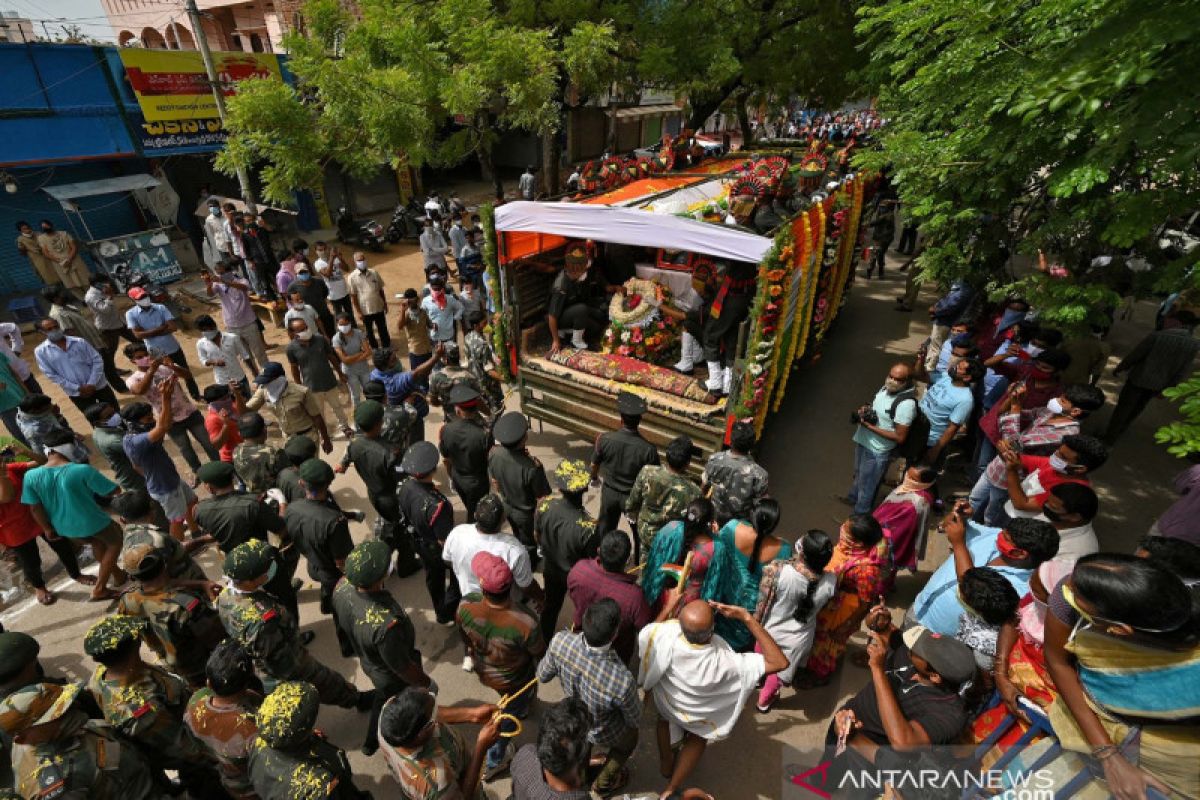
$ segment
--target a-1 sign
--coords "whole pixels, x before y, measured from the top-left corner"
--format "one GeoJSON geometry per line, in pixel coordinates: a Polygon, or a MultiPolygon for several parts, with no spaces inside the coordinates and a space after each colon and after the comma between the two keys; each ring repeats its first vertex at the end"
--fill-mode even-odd
{"type": "Polygon", "coordinates": [[[182,268],[171,244],[167,229],[156,229],[90,242],[88,247],[123,292],[132,274],[141,273],[154,282],[166,283],[178,280],[182,277],[182,268]]]}

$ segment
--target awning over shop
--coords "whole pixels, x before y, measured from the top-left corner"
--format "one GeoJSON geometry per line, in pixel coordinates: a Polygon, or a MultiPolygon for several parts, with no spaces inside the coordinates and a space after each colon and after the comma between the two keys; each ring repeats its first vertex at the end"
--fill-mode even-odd
{"type": "Polygon", "coordinates": [[[615,112],[615,118],[622,121],[634,119],[642,117],[659,115],[671,113],[678,113],[683,110],[674,105],[653,105],[651,106],[645,106],[617,109],[615,112]]]}
{"type": "Polygon", "coordinates": [[[160,181],[149,174],[136,174],[83,182],[44,187],[43,190],[65,207],[69,207],[70,200],[106,194],[130,192],[135,190],[153,188],[160,185],[160,181]]]}
{"type": "MultiPolygon", "coordinates": [[[[575,239],[590,239],[627,245],[688,251],[719,258],[756,263],[760,262],[772,245],[769,238],[730,227],[697,221],[693,219],[648,213],[634,209],[579,204],[518,201],[505,204],[496,209],[495,224],[497,232],[539,233],[575,239]]],[[[505,253],[505,261],[512,260],[513,255],[505,253]]]]}

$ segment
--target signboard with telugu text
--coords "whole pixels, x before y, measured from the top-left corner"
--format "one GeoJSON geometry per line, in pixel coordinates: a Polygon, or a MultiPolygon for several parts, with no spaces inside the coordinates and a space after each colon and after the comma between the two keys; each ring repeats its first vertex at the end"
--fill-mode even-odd
{"type": "MultiPolygon", "coordinates": [[[[119,54],[128,79],[147,122],[180,121],[198,122],[218,118],[218,112],[201,55],[198,51],[151,50],[136,48],[123,48],[119,54]]],[[[269,78],[282,79],[277,58],[271,53],[213,52],[213,57],[219,81],[226,97],[236,93],[235,82],[251,78],[269,78]]]]}
{"type": "Polygon", "coordinates": [[[123,292],[133,273],[140,273],[156,283],[168,283],[181,279],[183,271],[171,242],[168,228],[158,228],[86,243],[92,253],[123,292]]]}

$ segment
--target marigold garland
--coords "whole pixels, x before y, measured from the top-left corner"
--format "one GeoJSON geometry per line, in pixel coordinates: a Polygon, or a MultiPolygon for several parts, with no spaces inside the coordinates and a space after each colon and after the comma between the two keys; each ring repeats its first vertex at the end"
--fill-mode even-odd
{"type": "Polygon", "coordinates": [[[509,363],[508,319],[500,293],[498,253],[496,233],[494,223],[494,207],[489,204],[480,207],[481,222],[485,237],[483,257],[488,294],[495,308],[502,309],[497,313],[489,316],[487,332],[491,339],[496,358],[497,369],[504,381],[512,381],[512,376],[509,363]]]}
{"type": "Polygon", "coordinates": [[[776,380],[772,410],[777,411],[781,405],[800,343],[803,339],[802,331],[806,326],[806,320],[811,314],[811,307],[807,300],[813,271],[810,267],[811,249],[811,209],[801,213],[795,224],[801,229],[798,244],[799,250],[794,259],[794,269],[802,270],[802,284],[795,298],[796,312],[789,330],[785,348],[781,348],[778,354],[775,368],[779,374],[776,380]]]}

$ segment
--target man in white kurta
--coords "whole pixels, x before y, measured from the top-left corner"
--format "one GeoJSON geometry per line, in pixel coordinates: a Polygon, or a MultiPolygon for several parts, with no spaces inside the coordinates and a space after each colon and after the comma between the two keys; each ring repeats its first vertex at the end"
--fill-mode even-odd
{"type": "Polygon", "coordinates": [[[720,741],[729,735],[751,694],[762,677],[786,669],[788,661],[772,638],[744,608],[697,600],[685,606],[677,619],[667,619],[676,603],[666,602],[659,620],[645,627],[639,634],[639,685],[653,697],[658,714],[658,741],[661,766],[672,775],[665,794],[680,789],[710,741],[720,741]],[[761,653],[736,653],[721,637],[714,634],[714,611],[746,624],[760,647],[761,653]],[[671,747],[682,738],[683,744],[676,753],[671,747]]]}

